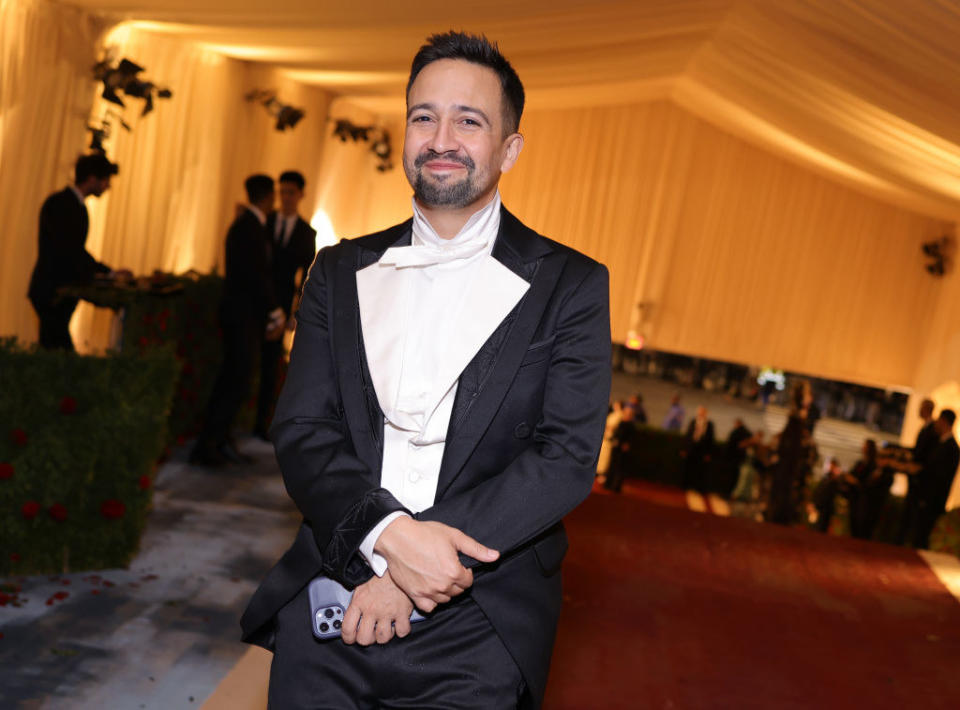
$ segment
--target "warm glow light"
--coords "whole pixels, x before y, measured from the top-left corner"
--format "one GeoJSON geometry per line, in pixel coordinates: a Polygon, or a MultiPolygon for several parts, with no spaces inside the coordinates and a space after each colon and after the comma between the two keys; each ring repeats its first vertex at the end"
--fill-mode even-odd
{"type": "Polygon", "coordinates": [[[631,350],[642,350],[646,341],[643,336],[631,331],[629,332],[625,343],[625,347],[631,350]]]}
{"type": "Polygon", "coordinates": [[[322,208],[318,208],[312,218],[310,224],[316,231],[316,238],[315,242],[317,251],[327,246],[335,245],[339,240],[335,232],[331,221],[326,213],[322,208]]]}

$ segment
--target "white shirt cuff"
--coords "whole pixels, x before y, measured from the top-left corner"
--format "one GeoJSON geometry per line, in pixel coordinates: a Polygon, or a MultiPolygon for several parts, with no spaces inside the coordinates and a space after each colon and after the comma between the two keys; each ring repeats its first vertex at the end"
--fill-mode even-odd
{"type": "Polygon", "coordinates": [[[374,551],[375,544],[386,527],[396,519],[407,514],[401,511],[397,511],[388,515],[379,522],[368,534],[359,546],[359,551],[373,571],[378,577],[382,577],[388,567],[386,559],[381,555],[374,551]]]}

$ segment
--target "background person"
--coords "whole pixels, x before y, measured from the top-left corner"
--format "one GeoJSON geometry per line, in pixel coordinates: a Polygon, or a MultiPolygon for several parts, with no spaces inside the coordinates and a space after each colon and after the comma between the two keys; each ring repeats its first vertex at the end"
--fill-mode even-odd
{"type": "Polygon", "coordinates": [[[96,274],[129,275],[129,271],[113,272],[109,266],[97,261],[85,248],[89,226],[89,218],[84,199],[91,195],[99,197],[110,187],[111,177],[118,174],[118,166],[110,161],[101,152],[79,157],[75,165],[75,183],[53,194],[43,202],[39,218],[38,252],[28,291],[28,297],[40,320],[39,341],[42,348],[75,350],[69,331],[69,322],[78,303],[76,298],[62,297],[56,292],[63,286],[89,284],[96,274]]]}
{"type": "MultiPolygon", "coordinates": [[[[297,310],[301,285],[315,256],[316,248],[316,231],[298,214],[299,206],[304,194],[305,180],[300,172],[288,171],[281,174],[279,181],[279,210],[268,215],[265,229],[271,241],[271,265],[275,295],[286,320],[288,330],[293,330],[295,323],[294,314],[297,310]]],[[[283,353],[283,338],[266,338],[262,341],[260,378],[254,434],[262,439],[268,439],[267,431],[276,393],[278,370],[283,353]]]]}
{"type": "Polygon", "coordinates": [[[275,295],[270,264],[271,248],[266,229],[266,216],[273,207],[275,199],[274,181],[269,176],[258,174],[246,178],[245,187],[249,202],[246,210],[231,225],[226,238],[226,267],[219,317],[223,335],[222,342],[223,356],[207,408],[204,424],[190,457],[193,463],[209,466],[247,462],[246,458],[237,451],[231,439],[231,432],[234,421],[249,393],[257,355],[265,332],[269,338],[280,339],[286,319],[275,295]]]}

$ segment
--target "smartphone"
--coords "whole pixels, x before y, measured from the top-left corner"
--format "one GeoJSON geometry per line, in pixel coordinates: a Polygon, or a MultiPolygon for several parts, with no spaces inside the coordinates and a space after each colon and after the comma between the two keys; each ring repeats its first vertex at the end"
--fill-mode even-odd
{"type": "MultiPolygon", "coordinates": [[[[352,598],[352,593],[337,582],[324,576],[318,576],[309,583],[308,594],[310,603],[311,625],[312,631],[315,637],[322,640],[340,638],[344,615],[352,598]]],[[[410,618],[410,622],[418,622],[425,618],[415,607],[410,618]]]]}

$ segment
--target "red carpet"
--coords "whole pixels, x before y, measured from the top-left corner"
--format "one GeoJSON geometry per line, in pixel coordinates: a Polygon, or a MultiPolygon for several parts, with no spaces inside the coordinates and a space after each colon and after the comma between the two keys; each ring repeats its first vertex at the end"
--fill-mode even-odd
{"type": "Polygon", "coordinates": [[[960,708],[960,606],[914,551],[688,511],[669,504],[684,494],[653,490],[665,505],[642,500],[635,496],[593,495],[567,519],[571,545],[564,568],[565,600],[545,707],[549,710],[636,708],[702,709],[883,708],[960,708]]]}

